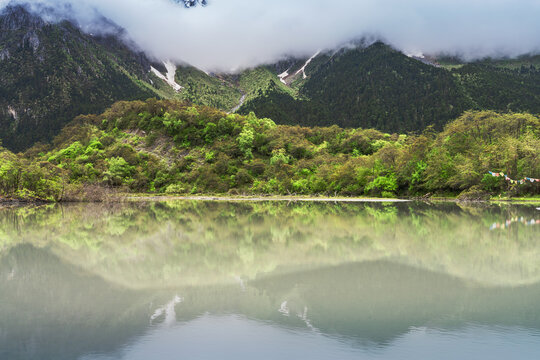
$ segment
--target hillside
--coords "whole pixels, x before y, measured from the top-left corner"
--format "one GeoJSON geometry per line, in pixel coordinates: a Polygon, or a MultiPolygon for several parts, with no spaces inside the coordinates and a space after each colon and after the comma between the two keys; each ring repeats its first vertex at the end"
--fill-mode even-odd
{"type": "Polygon", "coordinates": [[[517,68],[511,68],[512,62],[498,62],[484,61],[465,65],[452,71],[458,85],[473,102],[475,108],[484,109],[492,109],[500,111],[515,111],[513,112],[526,111],[540,115],[540,63],[536,67],[532,61],[528,66],[522,65],[517,68]]]}
{"type": "Polygon", "coordinates": [[[0,139],[4,145],[17,150],[22,149],[38,141],[49,141],[69,121],[78,114],[100,112],[117,100],[144,99],[157,95],[150,87],[148,73],[150,63],[143,54],[134,52],[115,37],[93,37],[83,33],[69,22],[49,23],[31,14],[23,6],[7,7],[0,16],[0,139]]]}
{"type": "Polygon", "coordinates": [[[234,84],[225,79],[210,75],[194,67],[186,65],[182,65],[177,68],[176,77],[177,82],[184,88],[177,96],[181,99],[186,100],[199,105],[204,105],[213,107],[228,111],[238,105],[242,96],[242,91],[234,84]]]}
{"type": "MultiPolygon", "coordinates": [[[[260,117],[267,117],[279,124],[375,128],[388,133],[420,132],[430,125],[441,131],[445,124],[468,110],[489,110],[540,113],[540,64],[538,56],[525,56],[517,59],[485,60],[468,64],[449,58],[426,60],[407,56],[379,42],[370,45],[362,43],[331,52],[321,51],[306,59],[293,58],[243,71],[238,74],[214,74],[205,72],[187,64],[177,66],[163,59],[150,59],[127,40],[123,29],[117,28],[116,34],[104,37],[84,33],[71,22],[50,23],[30,13],[22,6],[7,7],[0,16],[0,140],[5,147],[16,151],[23,150],[38,142],[49,142],[68,121],[81,114],[99,113],[117,100],[174,99],[246,115],[253,111],[260,117]]],[[[207,4],[195,1],[182,1],[186,7],[207,4]]],[[[107,26],[115,28],[113,23],[107,22],[107,26]]]]}
{"type": "Polygon", "coordinates": [[[469,109],[508,111],[526,111],[540,114],[540,66],[536,67],[537,57],[525,57],[515,60],[486,60],[468,64],[452,64],[448,66],[434,66],[418,59],[408,57],[379,42],[367,47],[360,46],[353,49],[343,49],[334,53],[320,53],[305,68],[305,76],[294,75],[299,67],[298,61],[290,67],[285,81],[293,92],[284,90],[271,84],[259,91],[259,96],[249,99],[238,112],[246,114],[251,111],[284,124],[299,124],[307,126],[336,124],[347,127],[372,127],[389,132],[421,131],[431,124],[440,129],[449,121],[469,109]]]}
{"type": "Polygon", "coordinates": [[[490,194],[531,195],[540,193],[540,182],[513,183],[490,175],[488,171],[503,172],[513,179],[540,178],[540,118],[527,114],[500,114],[492,112],[469,112],[448,124],[442,132],[419,135],[392,135],[369,129],[343,129],[336,126],[320,127],[279,126],[269,119],[230,114],[208,107],[193,106],[184,102],[151,100],[145,101],[119,102],[99,116],[83,116],[66,127],[50,146],[37,146],[18,156],[0,149],[0,195],[55,200],[101,200],[107,191],[179,194],[314,194],[325,195],[414,196],[428,193],[447,194],[483,199],[490,194]]]}
{"type": "MultiPolygon", "coordinates": [[[[37,142],[47,142],[57,135],[63,126],[79,114],[99,113],[116,101],[156,98],[187,100],[195,104],[211,106],[227,111],[239,106],[243,93],[237,82],[237,77],[228,75],[211,75],[189,65],[179,65],[172,75],[181,89],[175,89],[166,81],[168,69],[162,62],[150,59],[144,54],[135,50],[136,46],[126,41],[122,29],[118,28],[116,35],[98,36],[84,33],[71,22],[50,23],[31,13],[23,6],[7,6],[0,15],[0,141],[4,146],[17,151],[25,149],[37,142]]],[[[203,2],[183,2],[187,7],[207,4],[203,2]]],[[[108,22],[106,26],[115,26],[108,22]]]]}

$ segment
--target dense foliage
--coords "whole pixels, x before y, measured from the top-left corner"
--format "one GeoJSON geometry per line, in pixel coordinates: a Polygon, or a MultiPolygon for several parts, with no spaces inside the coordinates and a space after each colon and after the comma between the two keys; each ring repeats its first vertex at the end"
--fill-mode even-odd
{"type": "Polygon", "coordinates": [[[0,138],[5,146],[18,150],[26,148],[38,141],[48,141],[58,134],[64,125],[78,115],[85,113],[101,112],[117,100],[145,99],[156,94],[146,82],[149,66],[144,56],[135,53],[115,37],[93,37],[83,33],[69,22],[51,24],[29,13],[22,7],[7,7],[4,14],[0,14],[0,138]]]}
{"type": "MultiPolygon", "coordinates": [[[[394,203],[368,202],[364,203],[330,202],[222,202],[193,200],[187,201],[131,202],[120,205],[85,204],[55,205],[35,207],[0,207],[0,256],[29,243],[52,252],[63,259],[108,280],[128,288],[155,288],[156,282],[171,288],[196,283],[230,283],[231,274],[240,274],[244,280],[259,278],[262,273],[290,270],[315,264],[329,266],[340,264],[398,258],[400,262],[426,269],[445,272],[457,277],[492,285],[519,285],[536,282],[540,277],[540,247],[537,225],[514,224],[510,229],[487,231],[492,224],[519,217],[528,220],[538,218],[534,207],[506,205],[476,205],[464,203],[394,203]]],[[[0,276],[0,286],[11,283],[6,276],[0,276]]],[[[11,272],[11,267],[3,267],[4,274],[11,272]]]]}
{"type": "Polygon", "coordinates": [[[451,123],[440,133],[428,131],[421,135],[392,135],[369,129],[343,129],[336,126],[312,128],[278,125],[269,119],[229,114],[207,107],[199,107],[180,102],[149,100],[117,103],[101,115],[80,117],[62,131],[51,146],[37,146],[18,156],[3,150],[0,172],[0,190],[4,195],[32,196],[54,200],[85,197],[84,188],[90,186],[108,187],[135,192],[152,192],[178,194],[212,193],[249,194],[301,194],[393,196],[399,195],[412,196],[429,193],[454,194],[465,192],[506,193],[510,195],[540,193],[539,184],[514,185],[486,175],[488,171],[503,171],[514,178],[540,177],[540,118],[525,114],[500,114],[492,112],[469,112],[451,123]]]}
{"type": "Polygon", "coordinates": [[[483,109],[490,109],[502,111],[528,111],[536,114],[540,114],[540,66],[537,67],[532,64],[515,69],[508,67],[497,66],[489,63],[468,64],[453,71],[458,83],[474,103],[474,108],[483,109]]]}
{"type": "Polygon", "coordinates": [[[344,127],[376,128],[388,132],[422,131],[431,124],[440,131],[448,121],[456,118],[467,110],[523,111],[540,114],[540,68],[536,57],[531,57],[500,61],[486,60],[464,65],[446,66],[430,65],[409,57],[381,43],[377,43],[365,48],[345,49],[333,54],[320,54],[306,68],[307,78],[293,81],[290,85],[296,92],[287,91],[271,82],[259,90],[257,97],[249,98],[239,112],[245,114],[253,111],[259,116],[269,117],[281,124],[312,126],[327,126],[335,124],[344,127]]]}
{"type": "Polygon", "coordinates": [[[234,108],[240,101],[242,95],[239,89],[230,83],[217,77],[210,76],[202,71],[190,66],[182,66],[177,69],[176,77],[177,82],[185,88],[179,94],[180,98],[191,102],[195,104],[209,106],[228,111],[234,108]]]}

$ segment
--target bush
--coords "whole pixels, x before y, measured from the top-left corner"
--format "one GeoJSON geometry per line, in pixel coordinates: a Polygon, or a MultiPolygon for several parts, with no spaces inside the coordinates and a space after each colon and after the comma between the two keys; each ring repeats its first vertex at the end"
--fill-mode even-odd
{"type": "Polygon", "coordinates": [[[365,187],[365,194],[369,193],[381,195],[384,193],[385,197],[390,197],[394,196],[394,193],[398,188],[395,174],[392,174],[384,176],[379,176],[377,177],[365,187]]]}
{"type": "Polygon", "coordinates": [[[482,179],[481,181],[481,185],[483,190],[491,193],[501,189],[503,187],[505,180],[501,177],[497,177],[493,176],[490,174],[485,174],[482,179]]]}
{"type": "Polygon", "coordinates": [[[120,185],[127,182],[135,171],[135,166],[131,166],[123,157],[115,157],[108,159],[108,169],[104,175],[104,179],[112,185],[120,185]]]}
{"type": "Polygon", "coordinates": [[[246,159],[252,159],[253,157],[252,151],[254,139],[255,138],[253,130],[249,127],[245,126],[241,133],[239,135],[237,139],[238,145],[243,154],[246,159]]]}
{"type": "Polygon", "coordinates": [[[291,156],[287,155],[284,149],[276,149],[272,151],[272,156],[270,160],[270,164],[273,165],[285,164],[289,164],[291,160],[291,156]]]}
{"type": "Polygon", "coordinates": [[[167,194],[183,194],[187,192],[187,188],[182,184],[171,184],[166,187],[165,192],[167,194]]]}

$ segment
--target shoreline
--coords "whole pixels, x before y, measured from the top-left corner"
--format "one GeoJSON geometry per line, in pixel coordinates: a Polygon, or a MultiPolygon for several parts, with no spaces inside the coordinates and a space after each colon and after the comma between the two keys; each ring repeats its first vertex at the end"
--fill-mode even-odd
{"type": "Polygon", "coordinates": [[[121,199],[125,201],[161,201],[184,200],[207,201],[289,201],[293,202],[297,201],[306,202],[398,202],[413,202],[417,201],[424,202],[447,202],[470,203],[540,203],[540,198],[493,198],[485,200],[461,200],[456,197],[433,197],[427,198],[423,197],[395,198],[359,197],[336,196],[338,197],[326,196],[294,195],[195,195],[166,195],[144,194],[120,194],[121,199]]]}
{"type": "Polygon", "coordinates": [[[287,196],[275,195],[183,195],[129,194],[118,194],[95,201],[87,201],[83,200],[51,202],[39,200],[18,199],[8,198],[0,198],[0,207],[5,206],[23,206],[34,205],[82,203],[111,203],[134,202],[184,201],[204,201],[227,202],[308,202],[363,203],[394,203],[417,202],[439,202],[472,203],[476,204],[485,203],[534,204],[540,204],[540,198],[494,198],[486,200],[461,200],[454,197],[437,197],[425,198],[421,197],[401,198],[354,197],[340,196],[342,197],[298,195],[287,195],[287,196]]]}
{"type": "Polygon", "coordinates": [[[165,195],[163,196],[127,196],[122,200],[135,202],[140,201],[170,201],[181,200],[204,201],[231,202],[247,202],[251,201],[256,202],[272,201],[277,202],[361,202],[409,202],[415,200],[408,199],[386,198],[368,198],[346,197],[317,197],[285,196],[214,196],[210,195],[190,196],[171,196],[165,195]]]}

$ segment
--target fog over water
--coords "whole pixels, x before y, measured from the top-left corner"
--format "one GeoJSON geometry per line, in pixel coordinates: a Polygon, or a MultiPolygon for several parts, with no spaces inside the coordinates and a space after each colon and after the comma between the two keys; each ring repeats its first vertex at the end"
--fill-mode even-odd
{"type": "Polygon", "coordinates": [[[408,54],[443,53],[456,54],[468,60],[488,56],[516,56],[524,53],[540,53],[540,0],[457,0],[450,2],[419,0],[345,0],[332,2],[325,0],[208,0],[208,6],[187,8],[171,0],[0,0],[0,8],[12,3],[31,3],[35,9],[45,6],[54,9],[57,18],[75,18],[84,29],[93,32],[103,30],[103,17],[110,19],[125,29],[131,38],[145,51],[156,58],[187,62],[208,70],[232,70],[278,60],[288,55],[309,56],[321,49],[332,48],[365,36],[380,38],[408,54]]]}

